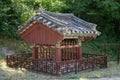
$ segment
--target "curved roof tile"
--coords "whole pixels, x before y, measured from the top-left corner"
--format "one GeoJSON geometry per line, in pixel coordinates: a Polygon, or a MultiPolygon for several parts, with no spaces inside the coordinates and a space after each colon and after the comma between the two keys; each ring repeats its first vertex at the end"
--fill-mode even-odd
{"type": "Polygon", "coordinates": [[[71,14],[65,13],[57,13],[41,10],[40,11],[39,10],[35,16],[34,16],[24,24],[21,26],[20,25],[18,30],[20,30],[24,27],[29,24],[34,20],[35,20],[44,24],[48,26],[48,27],[58,31],[59,32],[64,35],[65,34],[77,34],[75,33],[79,34],[78,33],[82,35],[86,34],[84,35],[89,34],[87,35],[92,34],[98,36],[102,33],[98,31],[97,32],[96,27],[97,25],[93,23],[88,22],[79,18],[75,16],[73,15],[75,14],[69,13],[71,14]]]}

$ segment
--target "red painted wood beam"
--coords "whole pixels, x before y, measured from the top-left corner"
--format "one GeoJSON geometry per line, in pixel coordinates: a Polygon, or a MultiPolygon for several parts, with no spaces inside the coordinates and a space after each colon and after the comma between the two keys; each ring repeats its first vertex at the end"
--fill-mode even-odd
{"type": "Polygon", "coordinates": [[[62,60],[61,55],[62,57],[61,53],[61,49],[60,48],[56,50],[56,61],[61,61],[62,60]]]}
{"type": "Polygon", "coordinates": [[[32,50],[32,57],[33,59],[37,59],[38,57],[38,47],[33,47],[32,50]]]}
{"type": "Polygon", "coordinates": [[[78,47],[77,51],[78,49],[78,59],[82,59],[82,48],[80,47],[78,47]]]}

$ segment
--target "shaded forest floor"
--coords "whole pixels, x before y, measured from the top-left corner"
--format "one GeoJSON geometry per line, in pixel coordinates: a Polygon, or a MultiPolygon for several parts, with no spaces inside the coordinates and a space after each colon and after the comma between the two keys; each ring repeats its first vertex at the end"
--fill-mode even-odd
{"type": "Polygon", "coordinates": [[[31,72],[25,70],[15,69],[7,67],[5,62],[2,58],[0,61],[0,80],[41,80],[48,79],[46,80],[50,79],[52,80],[57,79],[61,80],[62,79],[80,79],[87,80],[91,79],[89,80],[104,78],[120,78],[120,71],[119,67],[120,69],[120,64],[116,64],[116,62],[110,61],[112,62],[108,62],[108,68],[104,69],[97,69],[93,71],[84,71],[80,73],[76,74],[72,73],[67,75],[62,75],[58,77],[54,76],[41,73],[39,74],[31,72]]]}

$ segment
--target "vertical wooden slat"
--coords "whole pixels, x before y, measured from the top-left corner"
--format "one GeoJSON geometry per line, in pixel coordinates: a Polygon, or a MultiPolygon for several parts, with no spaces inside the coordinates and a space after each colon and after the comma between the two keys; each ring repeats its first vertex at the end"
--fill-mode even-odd
{"type": "Polygon", "coordinates": [[[66,60],[68,60],[68,48],[66,48],[66,60]]]}
{"type": "Polygon", "coordinates": [[[43,61],[45,57],[44,56],[44,48],[42,46],[41,50],[42,49],[43,61]]]}
{"type": "Polygon", "coordinates": [[[50,58],[49,56],[50,56],[49,52],[49,48],[47,46],[47,58],[49,62],[50,58]]]}
{"type": "Polygon", "coordinates": [[[68,60],[68,48],[66,48],[66,60],[68,60]]]}
{"type": "Polygon", "coordinates": [[[74,59],[77,59],[77,47],[72,48],[74,49],[74,59]]]}
{"type": "Polygon", "coordinates": [[[41,61],[43,57],[42,56],[42,51],[40,46],[39,51],[40,49],[39,56],[40,54],[40,59],[41,61]]]}
{"type": "Polygon", "coordinates": [[[79,56],[78,51],[76,46],[76,53],[75,51],[76,55],[76,59],[79,59],[79,56]]]}
{"type": "Polygon", "coordinates": [[[42,49],[40,46],[40,50],[41,60],[43,60],[42,49]]]}
{"type": "Polygon", "coordinates": [[[65,60],[65,48],[63,48],[63,52],[64,62],[65,60]]]}
{"type": "MultiPolygon", "coordinates": [[[[75,57],[77,60],[78,55],[78,51],[76,51],[73,53],[77,56],[75,57]]],[[[77,48],[77,47],[76,46],[76,48],[77,48]]]]}
{"type": "Polygon", "coordinates": [[[69,60],[71,60],[71,51],[70,50],[73,48],[69,48],[69,56],[69,60]]]}
{"type": "Polygon", "coordinates": [[[64,41],[64,47],[66,44],[64,39],[64,41]]]}
{"type": "MultiPolygon", "coordinates": [[[[69,56],[69,60],[71,60],[71,56],[70,47],[69,49],[69,54],[68,52],[69,56]]],[[[72,48],[71,47],[71,49],[72,49],[72,48]]]]}
{"type": "Polygon", "coordinates": [[[64,57],[65,53],[64,48],[62,50],[63,54],[62,52],[63,56],[63,62],[65,59],[65,55],[64,57]]]}
{"type": "Polygon", "coordinates": [[[73,44],[71,45],[74,45],[75,41],[76,40],[73,40],[73,44]]]}
{"type": "Polygon", "coordinates": [[[51,48],[49,48],[49,53],[50,57],[49,55],[51,61],[52,59],[53,61],[52,57],[51,48]]]}
{"type": "Polygon", "coordinates": [[[50,55],[50,48],[48,48],[48,60],[51,60],[50,55]]]}
{"type": "Polygon", "coordinates": [[[32,57],[33,59],[37,59],[38,55],[37,57],[38,53],[38,48],[37,47],[33,47],[32,52],[32,57]]]}
{"type": "Polygon", "coordinates": [[[69,56],[70,54],[69,49],[71,48],[67,48],[67,60],[69,60],[69,56]]]}
{"type": "Polygon", "coordinates": [[[52,48],[49,48],[50,58],[52,61],[53,59],[54,52],[52,52],[52,48]]]}
{"type": "Polygon", "coordinates": [[[47,48],[45,48],[46,54],[46,62],[48,60],[48,56],[47,51],[48,53],[47,48]]]}
{"type": "Polygon", "coordinates": [[[78,47],[74,48],[74,55],[75,55],[74,59],[77,59],[77,49],[76,51],[77,48],[78,47]]]}
{"type": "Polygon", "coordinates": [[[73,45],[74,41],[73,39],[71,42],[71,45],[73,45]]]}
{"type": "MultiPolygon", "coordinates": [[[[69,52],[70,55],[69,56],[70,60],[72,60],[71,55],[72,57],[72,54],[69,49],[70,54],[69,52]]],[[[71,47],[71,49],[72,49],[72,48],[71,47]]]]}
{"type": "Polygon", "coordinates": [[[46,55],[45,48],[43,48],[44,60],[46,59],[46,55]]]}
{"type": "Polygon", "coordinates": [[[68,48],[68,60],[70,60],[70,49],[72,48],[68,48]]]}
{"type": "Polygon", "coordinates": [[[69,48],[69,60],[73,59],[71,58],[72,52],[71,53],[72,48],[69,48]]]}
{"type": "Polygon", "coordinates": [[[40,60],[42,60],[41,49],[41,47],[39,47],[39,50],[40,60]]]}
{"type": "Polygon", "coordinates": [[[66,61],[66,48],[64,48],[64,57],[66,61]]]}
{"type": "Polygon", "coordinates": [[[61,49],[61,59],[63,62],[63,49],[61,49]]]}
{"type": "Polygon", "coordinates": [[[77,49],[73,48],[73,59],[75,59],[76,55],[76,50],[77,49]]]}
{"type": "Polygon", "coordinates": [[[51,61],[52,59],[52,57],[53,53],[51,52],[51,48],[49,48],[49,56],[51,61]]]}
{"type": "Polygon", "coordinates": [[[65,38],[65,45],[67,45],[67,42],[65,38]]]}
{"type": "Polygon", "coordinates": [[[46,62],[48,59],[48,51],[47,50],[49,49],[45,48],[46,52],[46,62]]]}
{"type": "Polygon", "coordinates": [[[75,50],[74,55],[75,53],[75,59],[77,59],[78,55],[78,48],[77,47],[73,48],[75,49],[74,52],[75,50]]]}
{"type": "Polygon", "coordinates": [[[75,57],[76,60],[78,56],[78,48],[76,46],[74,49],[75,53],[74,51],[75,57]]]}
{"type": "Polygon", "coordinates": [[[40,59],[40,47],[38,47],[38,59],[40,59]]]}
{"type": "Polygon", "coordinates": [[[64,52],[65,50],[64,55],[65,61],[66,59],[66,48],[64,48],[64,52]]]}
{"type": "Polygon", "coordinates": [[[65,62],[67,59],[67,48],[65,48],[65,62]]]}
{"type": "Polygon", "coordinates": [[[61,50],[62,54],[61,52],[62,56],[62,60],[64,61],[64,50],[62,48],[61,50]]]}
{"type": "Polygon", "coordinates": [[[71,40],[67,40],[69,46],[71,44],[70,41],[71,40]]]}
{"type": "Polygon", "coordinates": [[[74,48],[73,48],[70,50],[71,54],[71,58],[73,61],[74,57],[74,53],[73,55],[74,48]]]}
{"type": "Polygon", "coordinates": [[[61,61],[61,49],[60,48],[56,50],[56,61],[61,61]]]}
{"type": "Polygon", "coordinates": [[[79,59],[83,58],[82,57],[82,51],[81,47],[78,47],[78,49],[79,59]]]}

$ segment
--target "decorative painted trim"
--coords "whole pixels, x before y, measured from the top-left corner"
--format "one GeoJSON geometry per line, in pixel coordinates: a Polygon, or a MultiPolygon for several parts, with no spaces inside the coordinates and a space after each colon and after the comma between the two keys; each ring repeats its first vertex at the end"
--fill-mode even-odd
{"type": "Polygon", "coordinates": [[[66,45],[64,46],[59,47],[61,48],[68,48],[79,47],[79,45],[66,45]]]}
{"type": "Polygon", "coordinates": [[[34,21],[31,23],[18,33],[22,34],[24,32],[37,22],[38,21],[34,21]]]}

